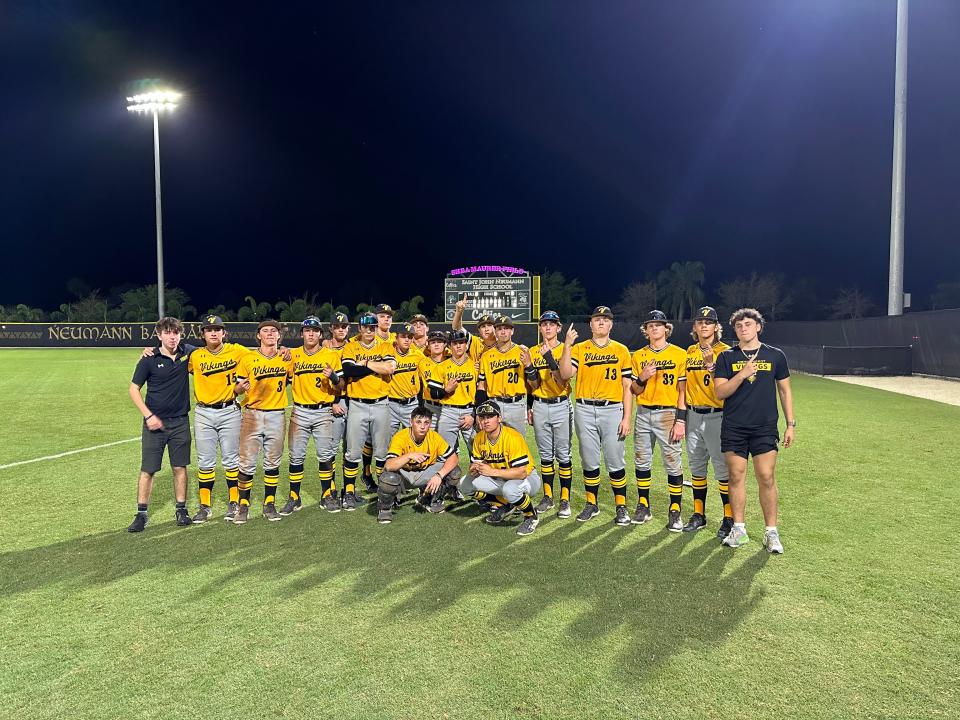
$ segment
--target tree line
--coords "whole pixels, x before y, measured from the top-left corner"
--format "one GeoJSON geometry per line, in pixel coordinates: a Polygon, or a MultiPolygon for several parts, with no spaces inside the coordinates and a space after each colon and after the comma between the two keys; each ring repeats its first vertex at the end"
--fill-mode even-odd
{"type": "MultiPolygon", "coordinates": [[[[857,287],[826,290],[815,279],[803,278],[789,283],[783,274],[754,272],[722,282],[709,292],[706,286],[706,267],[701,261],[683,261],[635,281],[623,288],[613,308],[618,320],[639,323],[651,308],[660,308],[678,323],[690,319],[701,304],[715,305],[722,318],[741,306],[757,307],[770,321],[785,320],[853,319],[885,313],[885,306],[857,287]]],[[[105,293],[74,277],[65,285],[69,299],[53,311],[21,304],[0,306],[0,322],[150,322],[156,318],[157,285],[113,289],[105,293]]],[[[255,322],[268,317],[295,323],[312,314],[327,322],[339,311],[353,318],[374,308],[372,304],[360,303],[352,307],[320,300],[317,295],[307,293],[271,303],[247,295],[242,306],[230,309],[221,304],[199,312],[183,288],[165,287],[166,313],[189,321],[213,313],[228,321],[255,322]]],[[[593,306],[581,281],[560,271],[546,269],[541,272],[541,308],[555,310],[564,318],[588,315],[593,306]]],[[[444,320],[444,306],[438,305],[429,313],[420,294],[395,304],[396,320],[402,321],[422,312],[435,322],[444,320]]],[[[940,283],[925,306],[930,309],[960,308],[960,282],[940,283]]]]}

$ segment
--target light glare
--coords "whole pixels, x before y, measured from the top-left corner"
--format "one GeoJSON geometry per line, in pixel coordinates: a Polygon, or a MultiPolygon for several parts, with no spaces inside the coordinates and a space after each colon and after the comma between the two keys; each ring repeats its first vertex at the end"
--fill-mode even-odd
{"type": "Polygon", "coordinates": [[[140,113],[153,113],[167,111],[172,111],[178,106],[178,102],[182,96],[181,93],[169,90],[163,90],[140,94],[127,97],[128,105],[127,107],[128,111],[140,113]]]}

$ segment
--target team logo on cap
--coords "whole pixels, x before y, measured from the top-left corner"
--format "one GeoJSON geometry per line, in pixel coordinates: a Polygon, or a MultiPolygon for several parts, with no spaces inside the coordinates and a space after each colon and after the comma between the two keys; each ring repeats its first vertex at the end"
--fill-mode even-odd
{"type": "Polygon", "coordinates": [[[336,312],[333,316],[331,322],[335,324],[349,324],[349,319],[347,315],[341,312],[336,312]]]}
{"type": "Polygon", "coordinates": [[[477,408],[476,413],[480,416],[498,416],[502,414],[499,406],[495,401],[489,401],[489,400],[480,404],[477,408]]]}

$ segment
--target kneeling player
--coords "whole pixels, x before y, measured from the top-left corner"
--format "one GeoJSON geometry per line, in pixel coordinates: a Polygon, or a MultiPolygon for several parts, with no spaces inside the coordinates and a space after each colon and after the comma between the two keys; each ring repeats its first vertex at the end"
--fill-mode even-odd
{"type": "Polygon", "coordinates": [[[392,522],[394,505],[405,484],[422,490],[416,504],[434,513],[444,512],[441,489],[447,483],[459,479],[458,455],[432,428],[432,412],[419,405],[411,413],[411,427],[401,429],[392,437],[386,459],[385,468],[378,482],[378,522],[384,524],[392,522]]]}
{"type": "Polygon", "coordinates": [[[533,533],[539,523],[538,514],[530,496],[542,490],[542,481],[532,466],[528,447],[523,436],[515,429],[503,424],[500,405],[495,401],[489,400],[477,406],[477,414],[480,430],[474,438],[469,472],[460,483],[461,493],[472,495],[476,500],[483,500],[489,495],[502,499],[503,503],[486,518],[488,524],[498,524],[516,509],[525,516],[516,533],[523,536],[533,533]]]}

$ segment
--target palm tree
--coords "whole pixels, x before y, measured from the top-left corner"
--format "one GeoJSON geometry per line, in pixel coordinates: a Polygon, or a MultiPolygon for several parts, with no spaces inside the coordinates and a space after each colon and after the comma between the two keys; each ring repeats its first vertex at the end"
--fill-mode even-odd
{"type": "Polygon", "coordinates": [[[685,316],[692,317],[704,298],[703,285],[705,277],[705,265],[699,261],[673,262],[669,269],[661,272],[658,279],[658,287],[663,295],[663,309],[679,323],[683,321],[685,316]]]}

